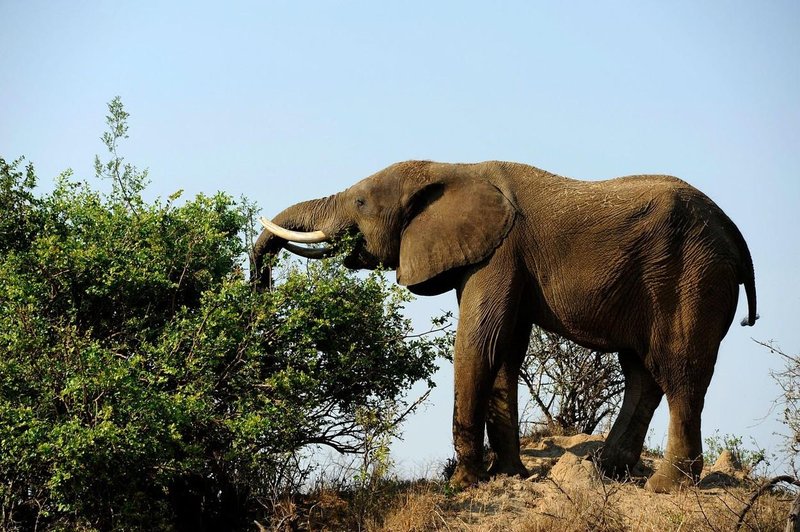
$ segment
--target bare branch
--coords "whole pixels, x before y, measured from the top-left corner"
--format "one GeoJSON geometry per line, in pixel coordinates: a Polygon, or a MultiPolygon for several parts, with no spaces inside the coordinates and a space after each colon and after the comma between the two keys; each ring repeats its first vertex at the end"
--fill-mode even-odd
{"type": "MultiPolygon", "coordinates": [[[[759,497],[771,489],[777,484],[783,482],[800,487],[800,480],[788,475],[781,475],[771,479],[754,491],[749,500],[738,516],[738,521],[734,530],[738,531],[744,522],[744,518],[755,502],[759,497]]],[[[797,530],[798,521],[796,516],[790,514],[789,519],[794,522],[794,530],[797,530]]],[[[793,505],[793,511],[798,506],[797,501],[800,500],[799,494],[793,505]]]]}
{"type": "Polygon", "coordinates": [[[554,424],[568,432],[594,430],[605,417],[611,415],[618,410],[624,385],[624,380],[615,354],[605,353],[590,350],[568,341],[557,335],[537,328],[532,332],[527,360],[523,364],[520,379],[528,388],[532,398],[550,425],[554,424]]]}

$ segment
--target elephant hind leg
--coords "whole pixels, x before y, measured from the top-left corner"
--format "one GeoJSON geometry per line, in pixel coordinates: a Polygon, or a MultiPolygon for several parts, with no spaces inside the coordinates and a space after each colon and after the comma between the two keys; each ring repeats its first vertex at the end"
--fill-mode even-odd
{"type": "Polygon", "coordinates": [[[454,380],[455,394],[453,428],[453,436],[458,462],[450,482],[451,486],[466,487],[488,477],[483,461],[484,439],[490,407],[495,415],[489,431],[494,444],[499,445],[499,456],[506,460],[514,452],[518,453],[519,446],[516,422],[516,388],[512,391],[519,365],[506,366],[499,381],[500,369],[508,359],[519,320],[518,313],[522,282],[518,275],[510,276],[505,272],[516,272],[516,259],[508,247],[505,252],[501,249],[492,256],[489,263],[476,268],[467,274],[457,292],[459,303],[459,320],[455,343],[454,364],[454,380]]]}
{"type": "Polygon", "coordinates": [[[644,364],[641,357],[633,351],[624,351],[619,353],[619,359],[625,380],[624,398],[617,418],[611,429],[600,455],[600,461],[605,474],[614,477],[624,476],[633,468],[640,458],[649,425],[663,395],[663,391],[644,364]]]}
{"type": "Polygon", "coordinates": [[[702,379],[706,382],[695,382],[690,386],[680,386],[670,389],[666,393],[669,406],[669,422],[667,446],[661,463],[646,485],[648,490],[658,493],[665,493],[684,485],[694,485],[698,481],[703,468],[701,428],[701,415],[704,402],[704,396],[710,379],[702,379]]]}
{"type": "Polygon", "coordinates": [[[681,353],[677,365],[674,357],[669,374],[663,374],[661,379],[669,407],[669,421],[667,446],[661,464],[647,483],[647,489],[659,493],[665,493],[684,485],[693,485],[698,481],[703,467],[701,424],[701,417],[706,391],[710,382],[719,344],[715,342],[704,343],[698,339],[692,346],[681,353]]]}
{"type": "Polygon", "coordinates": [[[528,477],[528,471],[523,464],[519,451],[519,410],[517,402],[517,390],[519,386],[519,371],[520,363],[516,360],[506,360],[499,370],[492,389],[492,394],[489,400],[489,411],[486,417],[486,432],[489,438],[489,444],[494,452],[495,456],[489,469],[489,475],[518,475],[524,478],[528,477]]]}
{"type": "Polygon", "coordinates": [[[517,390],[518,386],[518,370],[504,364],[500,369],[494,383],[487,416],[486,428],[490,446],[495,455],[488,472],[490,476],[501,474],[518,475],[524,478],[528,476],[528,472],[520,459],[520,444],[518,422],[517,390]]]}
{"type": "Polygon", "coordinates": [[[519,320],[501,365],[495,378],[489,403],[486,425],[489,443],[496,456],[489,470],[489,475],[506,474],[512,476],[517,475],[524,478],[529,475],[520,457],[518,394],[520,366],[526,353],[531,331],[531,323],[527,320],[519,320]]]}

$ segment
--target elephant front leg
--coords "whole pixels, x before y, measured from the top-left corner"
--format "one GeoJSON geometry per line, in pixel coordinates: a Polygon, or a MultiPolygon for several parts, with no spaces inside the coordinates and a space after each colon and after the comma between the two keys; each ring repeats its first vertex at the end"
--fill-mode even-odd
{"type": "MultiPolygon", "coordinates": [[[[487,359],[468,347],[461,345],[457,335],[454,363],[454,375],[455,397],[453,419],[453,438],[457,459],[457,465],[454,473],[450,480],[451,485],[458,488],[468,487],[488,478],[484,463],[483,446],[488,397],[490,392],[490,369],[487,359]]],[[[460,324],[458,336],[463,336],[460,324]]]]}
{"type": "MultiPolygon", "coordinates": [[[[503,365],[514,336],[520,290],[503,270],[490,265],[473,273],[459,290],[459,322],[456,339],[454,362],[455,398],[453,428],[453,437],[458,463],[450,482],[453,486],[462,487],[472,485],[488,477],[483,455],[484,439],[488,411],[495,416],[489,423],[491,444],[506,461],[513,452],[519,461],[518,428],[516,424],[516,389],[511,394],[511,386],[516,386],[516,373],[511,367],[497,382],[498,372],[503,365]]],[[[492,262],[500,260],[496,256],[492,262]]],[[[517,468],[517,473],[525,469],[517,468]]]]}

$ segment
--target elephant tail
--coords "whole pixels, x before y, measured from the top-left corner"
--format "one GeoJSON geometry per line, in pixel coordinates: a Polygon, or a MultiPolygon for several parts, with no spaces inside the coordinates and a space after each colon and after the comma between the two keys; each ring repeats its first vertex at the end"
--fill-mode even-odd
{"type": "Polygon", "coordinates": [[[749,249],[743,236],[736,226],[730,220],[736,242],[738,246],[741,256],[740,269],[740,277],[739,282],[744,284],[745,291],[748,303],[748,315],[742,319],[741,326],[753,326],[759,317],[757,310],[757,304],[754,269],[751,255],[749,249]]]}
{"type": "Polygon", "coordinates": [[[748,302],[748,316],[742,319],[741,324],[743,326],[753,326],[758,318],[760,317],[756,310],[756,294],[755,289],[754,276],[751,275],[750,279],[745,279],[744,283],[745,287],[745,290],[748,302]]]}

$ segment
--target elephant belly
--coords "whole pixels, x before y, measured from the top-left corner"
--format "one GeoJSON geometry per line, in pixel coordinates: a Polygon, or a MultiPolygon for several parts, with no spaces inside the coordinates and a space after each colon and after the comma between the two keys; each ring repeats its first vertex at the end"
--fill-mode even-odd
{"type": "Polygon", "coordinates": [[[545,328],[557,333],[585,347],[600,351],[612,352],[628,349],[636,349],[644,339],[637,338],[635,331],[641,331],[649,318],[650,312],[639,304],[643,299],[636,287],[629,287],[619,282],[604,285],[590,282],[586,278],[583,283],[575,282],[563,286],[543,288],[543,307],[539,313],[539,324],[545,328]]]}

